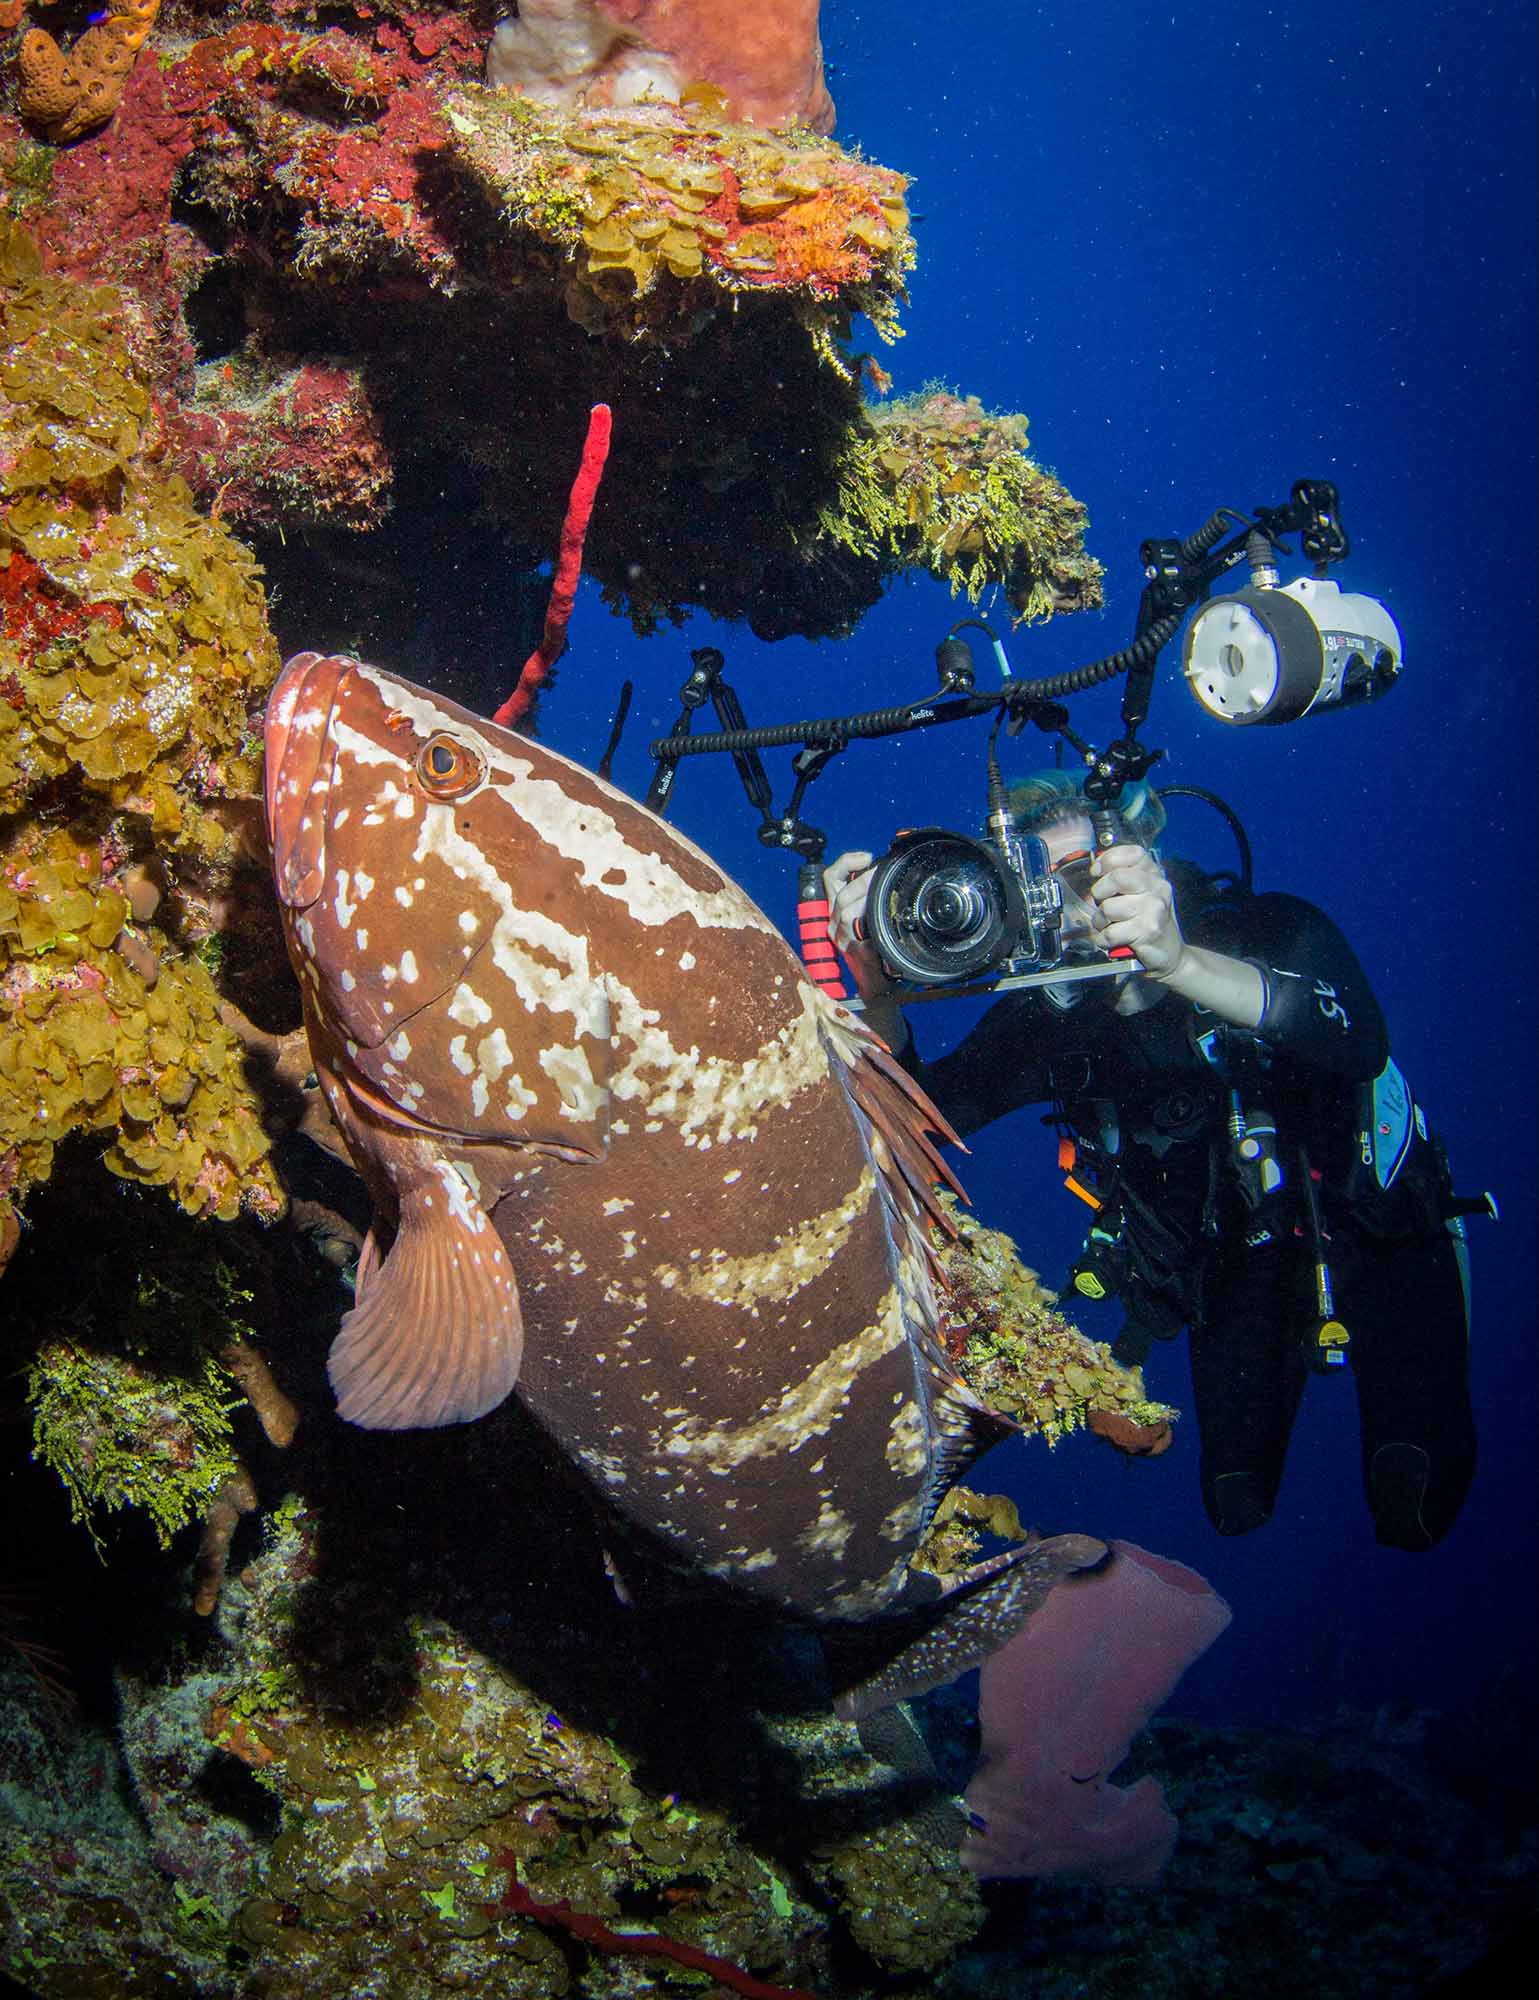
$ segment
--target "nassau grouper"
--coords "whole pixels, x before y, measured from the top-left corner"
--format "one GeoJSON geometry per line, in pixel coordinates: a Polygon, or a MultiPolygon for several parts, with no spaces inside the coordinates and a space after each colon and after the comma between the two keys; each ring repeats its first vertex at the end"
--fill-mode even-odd
{"type": "Polygon", "coordinates": [[[552,751],[357,659],[303,653],[288,662],[267,707],[265,784],[275,877],[317,1075],[376,1213],[328,1369],[342,1417],[367,1428],[400,1429],[472,1421],[513,1391],[612,1506],[661,1542],[670,1555],[822,1624],[913,1610],[918,1627],[861,1708],[960,1673],[1015,1630],[1061,1574],[1101,1560],[1102,1544],[1073,1534],[1011,1550],[947,1587],[908,1563],[940,1499],[978,1452],[1015,1429],[960,1382],[936,1338],[933,1184],[950,1178],[928,1134],[950,1137],[939,1114],[858,1018],[817,991],[770,920],[691,842],[608,783],[552,751]]]}

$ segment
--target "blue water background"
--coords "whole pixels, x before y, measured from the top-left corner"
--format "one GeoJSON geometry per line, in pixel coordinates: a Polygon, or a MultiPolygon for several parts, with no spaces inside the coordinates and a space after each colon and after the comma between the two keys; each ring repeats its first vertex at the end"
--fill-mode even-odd
{"type": "MultiPolygon", "coordinates": [[[[1310,896],[1341,922],[1378,987],[1401,1066],[1448,1141],[1460,1184],[1499,1192],[1501,1225],[1475,1224],[1474,1382],[1482,1455],[1472,1499],[1442,1548],[1419,1557],[1377,1548],[1362,1499],[1353,1385],[1334,1378],[1310,1384],[1274,1521],[1243,1541],[1218,1538],[1199,1505],[1194,1425],[1161,1461],[1131,1464],[1089,1441],[1000,1448],[973,1479],[1016,1496],[1028,1520],[1131,1539],[1197,1567],[1234,1605],[1235,1623],[1171,1705],[1214,1720],[1311,1721],[1343,1703],[1449,1706],[1536,1651],[1535,1088],[1535,28],[1529,5],[1304,4],[1220,10],[1142,0],[1071,6],[824,0],[823,33],[841,140],[908,174],[920,256],[896,348],[857,328],[907,393],[933,378],[1031,418],[1032,452],[1090,506],[1090,546],[1107,567],[1107,609],[1009,639],[1018,674],[1056,673],[1122,646],[1132,637],[1145,536],[1191,533],[1217,505],[1281,504],[1299,476],[1335,480],[1354,553],[1336,580],[1385,599],[1404,632],[1406,672],[1388,702],[1279,729],[1227,729],[1196,709],[1167,650],[1145,740],[1168,747],[1162,778],[1216,788],[1241,811],[1255,844],[1257,884],[1310,896]]],[[[609,618],[585,585],[566,663],[541,725],[552,745],[594,762],[620,678],[633,676],[638,698],[614,776],[639,794],[649,774],[642,743],[671,724],[690,645],[719,644],[753,723],[884,705],[933,686],[933,647],[965,605],[927,579],[895,586],[847,643],[767,645],[703,619],[642,644],[609,618]]],[[[970,830],[982,815],[984,724],[849,750],[813,790],[806,812],[842,846],[882,846],[896,825],[939,820],[970,830]]],[[[1051,1283],[1078,1248],[1087,1212],[1061,1189],[1050,1140],[1029,1110],[977,1137],[964,1177],[982,1219],[1009,1230],[1051,1283]]],[[[683,768],[673,815],[791,928],[795,866],[760,847],[729,763],[702,759],[683,768]]],[[[1180,805],[1166,847],[1227,866],[1233,848],[1205,808],[1180,805]]],[[[1075,702],[1075,726],[1098,743],[1117,733],[1118,684],[1075,702]]],[[[1184,1341],[1151,1357],[1151,1391],[1190,1404],[1184,1341]]],[[[922,1045],[938,1049],[972,1017],[950,1002],[919,1022],[922,1045]]],[[[769,758],[779,807],[790,787],[787,752],[769,758]]],[[[1109,1339],[1109,1309],[1082,1324],[1109,1339]]]]}

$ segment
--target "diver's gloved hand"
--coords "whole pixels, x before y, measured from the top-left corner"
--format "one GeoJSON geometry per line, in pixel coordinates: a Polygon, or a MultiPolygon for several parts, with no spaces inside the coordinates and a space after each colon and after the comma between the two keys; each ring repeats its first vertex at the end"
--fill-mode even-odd
{"type": "Polygon", "coordinates": [[[841,854],[823,870],[824,887],[830,903],[830,935],[835,946],[845,960],[863,1000],[870,1004],[896,992],[895,984],[888,977],[875,950],[864,937],[864,919],[875,857],[869,851],[853,850],[841,854]]]}
{"type": "Polygon", "coordinates": [[[1090,866],[1091,892],[1098,910],[1094,921],[1101,948],[1129,946],[1145,971],[1159,981],[1176,971],[1188,949],[1175,913],[1173,890],[1157,860],[1142,846],[1126,843],[1107,848],[1095,856],[1090,866]]]}

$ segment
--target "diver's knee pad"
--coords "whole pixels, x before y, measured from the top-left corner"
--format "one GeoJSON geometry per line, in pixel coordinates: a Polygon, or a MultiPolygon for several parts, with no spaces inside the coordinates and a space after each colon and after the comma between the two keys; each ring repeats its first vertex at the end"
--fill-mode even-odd
{"type": "Polygon", "coordinates": [[[1413,1553],[1431,1549],[1436,1538],[1422,1517],[1431,1472],[1431,1459],[1423,1447],[1399,1441],[1376,1449],[1368,1467],[1368,1499],[1379,1543],[1413,1553]]]}
{"type": "Polygon", "coordinates": [[[1222,1535],[1239,1535],[1248,1533],[1265,1524],[1272,1512],[1272,1498],[1259,1474],[1251,1471],[1225,1473],[1204,1484],[1204,1500],[1210,1521],[1222,1535]]]}

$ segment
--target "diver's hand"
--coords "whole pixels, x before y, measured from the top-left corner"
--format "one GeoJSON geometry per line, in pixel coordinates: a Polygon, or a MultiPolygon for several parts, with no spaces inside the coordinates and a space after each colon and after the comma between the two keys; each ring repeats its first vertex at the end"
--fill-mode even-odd
{"type": "Polygon", "coordinates": [[[896,986],[888,976],[877,953],[864,936],[864,920],[875,857],[868,851],[855,850],[842,853],[823,871],[824,886],[830,905],[830,936],[844,959],[865,1005],[868,1024],[897,1051],[908,1037],[895,1001],[896,986]]]}
{"type": "Polygon", "coordinates": [[[1144,970],[1157,980],[1164,980],[1176,971],[1188,949],[1175,913],[1172,886],[1154,857],[1140,846],[1124,842],[1099,852],[1091,862],[1092,895],[1097,906],[1096,926],[1098,943],[1104,949],[1130,947],[1144,970]]]}
{"type": "Polygon", "coordinates": [[[863,997],[869,999],[894,990],[875,951],[864,936],[864,920],[875,857],[868,851],[854,850],[841,853],[823,872],[824,887],[830,904],[830,932],[834,945],[847,962],[863,997]]]}
{"type": "Polygon", "coordinates": [[[1253,1030],[1261,1024],[1266,1004],[1266,983],[1256,965],[1186,942],[1176,916],[1172,886],[1154,858],[1138,845],[1119,844],[1099,853],[1091,863],[1092,895],[1097,906],[1096,930],[1102,948],[1128,945],[1151,980],[1233,1025],[1253,1030]]]}

